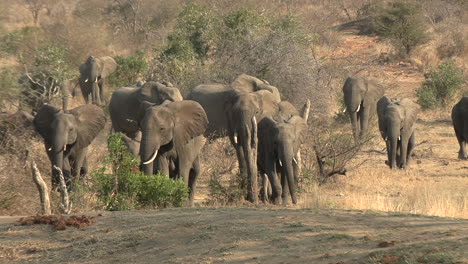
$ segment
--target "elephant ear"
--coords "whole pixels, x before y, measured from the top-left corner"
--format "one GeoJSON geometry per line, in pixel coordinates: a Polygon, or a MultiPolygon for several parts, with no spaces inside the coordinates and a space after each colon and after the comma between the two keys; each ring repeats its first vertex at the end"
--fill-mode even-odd
{"type": "Polygon", "coordinates": [[[384,94],[384,88],[382,84],[380,84],[378,80],[374,78],[370,78],[368,79],[364,79],[364,83],[366,88],[366,93],[364,97],[363,102],[364,107],[369,107],[374,104],[375,107],[375,102],[381,98],[384,94]]]}
{"type": "Polygon", "coordinates": [[[258,98],[259,105],[263,116],[274,116],[278,113],[279,109],[279,104],[273,94],[265,90],[259,90],[261,91],[256,91],[255,94],[258,98]]]}
{"type": "Polygon", "coordinates": [[[50,145],[52,144],[52,136],[53,134],[51,125],[55,118],[55,114],[59,113],[60,111],[61,110],[51,105],[45,105],[41,107],[36,115],[33,120],[33,124],[35,128],[35,129],[44,139],[47,144],[50,145]]]}
{"type": "Polygon", "coordinates": [[[393,102],[387,96],[383,96],[377,103],[378,123],[381,134],[385,132],[386,131],[385,124],[385,112],[387,108],[387,106],[391,104],[393,102]]]}
{"type": "Polygon", "coordinates": [[[304,119],[301,117],[297,115],[295,116],[293,116],[286,122],[294,126],[295,135],[296,146],[298,146],[302,144],[305,140],[307,129],[307,127],[304,119]]]}
{"type": "Polygon", "coordinates": [[[278,103],[279,109],[279,117],[283,120],[287,120],[291,118],[293,116],[299,116],[299,112],[298,111],[290,102],[286,101],[282,101],[278,103]]]}
{"type": "Polygon", "coordinates": [[[206,114],[204,110],[200,104],[194,101],[187,100],[169,103],[167,106],[174,114],[175,119],[174,122],[174,142],[178,145],[184,145],[194,138],[203,134],[208,126],[208,120],[206,114]]]}
{"type": "Polygon", "coordinates": [[[99,60],[101,64],[102,68],[101,74],[101,78],[105,78],[107,77],[115,71],[118,65],[114,59],[112,57],[108,56],[103,56],[105,57],[100,57],[99,60]]]}
{"type": "Polygon", "coordinates": [[[77,137],[76,142],[74,148],[79,149],[89,146],[99,133],[104,127],[106,122],[106,118],[103,110],[99,107],[95,105],[91,104],[87,104],[75,108],[68,111],[68,113],[74,116],[76,120],[77,137]]]}
{"type": "Polygon", "coordinates": [[[413,126],[417,118],[417,116],[420,111],[420,106],[411,100],[407,98],[404,98],[400,100],[399,105],[404,109],[405,117],[404,125],[404,129],[412,129],[413,126]]]}

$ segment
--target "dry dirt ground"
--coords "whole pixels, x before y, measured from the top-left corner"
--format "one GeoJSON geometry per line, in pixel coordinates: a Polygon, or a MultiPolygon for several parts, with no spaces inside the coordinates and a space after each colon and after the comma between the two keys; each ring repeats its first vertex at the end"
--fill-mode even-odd
{"type": "Polygon", "coordinates": [[[468,220],[397,214],[385,214],[368,211],[246,208],[193,208],[191,209],[172,209],[149,211],[103,212],[101,216],[95,216],[93,225],[79,229],[70,227],[63,231],[55,231],[49,226],[42,225],[20,226],[12,224],[18,218],[0,218],[0,263],[206,263],[468,263],[468,220]]]}

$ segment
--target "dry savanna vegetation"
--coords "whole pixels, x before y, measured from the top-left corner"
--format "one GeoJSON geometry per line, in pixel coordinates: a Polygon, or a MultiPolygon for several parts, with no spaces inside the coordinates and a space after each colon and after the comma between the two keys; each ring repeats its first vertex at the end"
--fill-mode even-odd
{"type": "MultiPolygon", "coordinates": [[[[468,94],[468,2],[461,0],[410,0],[398,1],[376,0],[243,0],[239,1],[217,0],[0,0],[0,263],[108,263],[112,261],[150,263],[468,263],[468,161],[458,159],[459,146],[452,125],[451,110],[461,97],[468,94]],[[33,216],[41,212],[39,194],[31,176],[31,162],[35,161],[47,184],[51,185],[50,164],[42,140],[28,120],[28,115],[47,103],[60,107],[66,98],[69,109],[84,104],[77,82],[79,75],[78,67],[90,56],[113,56],[119,67],[107,80],[105,94],[108,99],[115,89],[141,81],[169,81],[185,96],[198,84],[215,82],[229,84],[242,72],[266,80],[280,90],[283,100],[288,100],[300,109],[307,99],[312,101],[306,140],[302,147],[301,173],[298,182],[299,203],[288,207],[260,203],[256,206],[247,202],[238,171],[235,151],[227,138],[209,140],[201,152],[202,171],[198,181],[194,208],[181,207],[186,196],[153,197],[157,202],[141,201],[137,194],[121,190],[118,195],[111,189],[104,193],[108,177],[119,174],[142,185],[158,184],[171,194],[167,180],[160,177],[150,183],[134,173],[139,161],[115,156],[118,144],[109,139],[111,128],[110,120],[88,149],[89,171],[86,179],[77,183],[71,195],[73,216],[33,216]],[[344,105],[342,89],[345,79],[353,75],[375,77],[384,85],[386,95],[392,98],[409,98],[422,107],[415,124],[416,146],[409,168],[392,170],[385,164],[387,156],[384,142],[378,131],[376,115],[371,124],[370,133],[361,144],[355,145],[348,116],[342,112],[344,105]],[[86,219],[86,224],[72,224],[78,220],[86,219]]],[[[52,213],[60,214],[60,193],[51,191],[52,213]]]]}

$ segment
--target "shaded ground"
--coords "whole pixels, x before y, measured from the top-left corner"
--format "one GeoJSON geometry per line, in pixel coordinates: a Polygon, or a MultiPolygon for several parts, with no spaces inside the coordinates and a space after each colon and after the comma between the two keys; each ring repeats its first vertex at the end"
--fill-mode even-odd
{"type": "Polygon", "coordinates": [[[81,229],[69,228],[63,231],[55,231],[51,226],[43,225],[23,226],[13,225],[14,218],[3,218],[0,222],[0,263],[7,263],[149,263],[397,263],[389,260],[416,260],[421,263],[468,263],[468,220],[378,213],[366,211],[285,209],[231,208],[188,208],[153,211],[113,212],[104,212],[102,216],[95,216],[93,225],[81,229]],[[441,260],[447,262],[435,262],[441,260]]]}

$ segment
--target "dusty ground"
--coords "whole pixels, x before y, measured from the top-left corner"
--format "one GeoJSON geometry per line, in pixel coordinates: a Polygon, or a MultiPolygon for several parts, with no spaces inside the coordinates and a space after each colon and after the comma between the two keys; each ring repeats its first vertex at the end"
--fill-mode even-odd
{"type": "Polygon", "coordinates": [[[68,228],[64,231],[55,231],[49,226],[40,225],[26,226],[13,225],[14,218],[0,218],[0,263],[164,263],[398,263],[416,263],[468,263],[468,220],[464,220],[395,214],[385,214],[368,211],[287,209],[245,208],[194,208],[192,209],[171,209],[156,211],[106,212],[94,218],[95,223],[91,226],[80,229],[68,228]]]}

